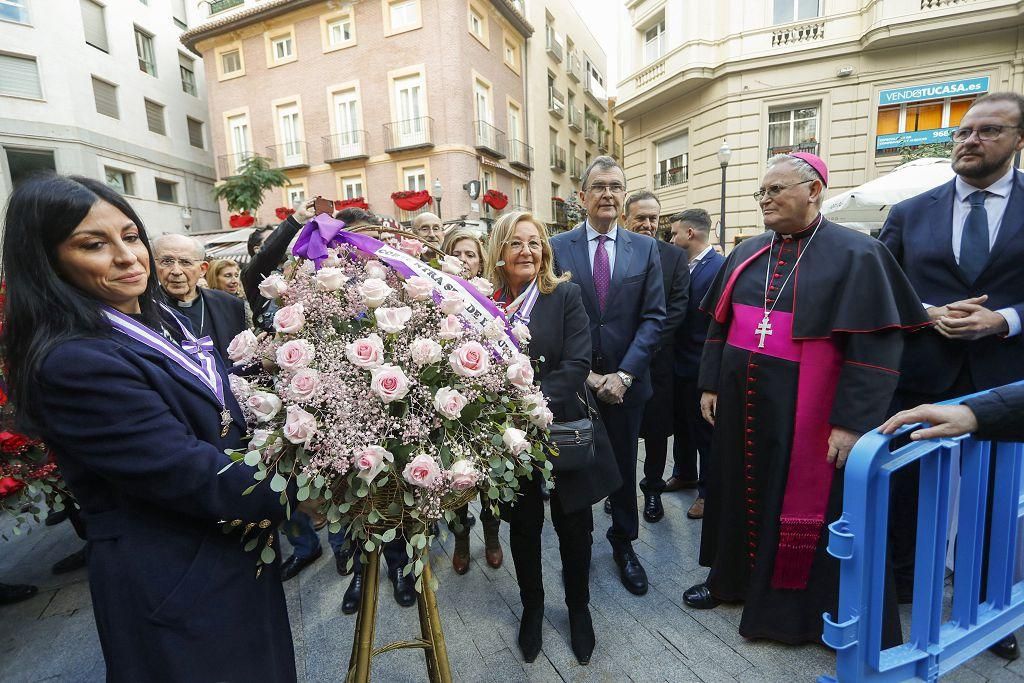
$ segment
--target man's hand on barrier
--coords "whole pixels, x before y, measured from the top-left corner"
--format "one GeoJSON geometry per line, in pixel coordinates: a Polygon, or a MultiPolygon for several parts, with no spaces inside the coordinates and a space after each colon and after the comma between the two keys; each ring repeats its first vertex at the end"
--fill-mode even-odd
{"type": "Polygon", "coordinates": [[[828,441],[829,447],[827,458],[827,462],[835,464],[836,469],[841,469],[845,464],[850,452],[862,434],[839,427],[833,427],[828,441]]]}
{"type": "Polygon", "coordinates": [[[701,394],[700,403],[701,414],[706,421],[714,426],[717,410],[717,393],[709,392],[705,392],[701,394]]]}
{"type": "Polygon", "coordinates": [[[914,431],[909,438],[913,440],[960,436],[975,431],[978,427],[977,419],[972,410],[964,405],[941,405],[925,404],[912,409],[899,412],[884,423],[879,431],[883,434],[892,434],[901,426],[923,422],[931,424],[932,426],[914,431]]]}

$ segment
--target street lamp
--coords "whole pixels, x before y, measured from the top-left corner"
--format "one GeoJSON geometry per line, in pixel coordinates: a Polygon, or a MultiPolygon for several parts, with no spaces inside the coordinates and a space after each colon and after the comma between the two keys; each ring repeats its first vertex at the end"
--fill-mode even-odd
{"type": "Polygon", "coordinates": [[[432,196],[436,203],[437,207],[437,214],[439,219],[441,219],[441,204],[443,192],[443,188],[439,178],[435,178],[432,188],[432,196]]]}
{"type": "Polygon", "coordinates": [[[725,219],[726,205],[726,173],[732,152],[725,139],[717,152],[717,156],[721,167],[721,194],[720,217],[720,245],[724,253],[726,240],[726,223],[725,219]]]}

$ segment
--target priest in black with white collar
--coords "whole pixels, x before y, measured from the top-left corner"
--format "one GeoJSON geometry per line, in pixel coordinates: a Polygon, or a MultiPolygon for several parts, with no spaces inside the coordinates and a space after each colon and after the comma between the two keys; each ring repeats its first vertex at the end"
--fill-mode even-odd
{"type": "Polygon", "coordinates": [[[158,278],[169,301],[178,311],[189,319],[195,336],[199,338],[210,336],[227,366],[232,364],[227,355],[227,347],[235,336],[246,329],[244,301],[225,292],[197,287],[197,283],[208,267],[203,246],[195,238],[178,234],[165,234],[155,239],[153,245],[158,278]]]}

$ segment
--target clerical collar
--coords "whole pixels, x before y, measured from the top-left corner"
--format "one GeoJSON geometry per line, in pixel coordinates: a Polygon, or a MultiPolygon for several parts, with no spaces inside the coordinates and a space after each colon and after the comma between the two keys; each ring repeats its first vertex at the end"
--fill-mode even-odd
{"type": "Polygon", "coordinates": [[[818,227],[820,215],[816,215],[808,225],[803,229],[789,235],[779,235],[784,240],[794,239],[799,240],[810,236],[814,231],[816,227],[818,227]]]}
{"type": "Polygon", "coordinates": [[[616,241],[618,228],[617,223],[606,233],[600,233],[589,224],[587,220],[586,225],[587,238],[589,242],[596,239],[603,234],[614,243],[616,241]]]}
{"type": "Polygon", "coordinates": [[[183,301],[176,299],[172,298],[176,305],[181,308],[190,308],[194,305],[201,300],[201,295],[197,292],[196,297],[190,301],[183,301]]]}

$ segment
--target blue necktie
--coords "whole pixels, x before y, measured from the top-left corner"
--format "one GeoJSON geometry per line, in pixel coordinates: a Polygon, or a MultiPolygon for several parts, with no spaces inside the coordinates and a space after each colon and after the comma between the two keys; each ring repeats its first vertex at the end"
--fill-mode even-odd
{"type": "Polygon", "coordinates": [[[989,193],[979,189],[967,197],[970,202],[970,209],[965,222],[961,242],[960,250],[959,267],[972,284],[980,275],[984,268],[989,256],[989,230],[988,217],[985,205],[985,200],[989,193]]]}

